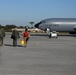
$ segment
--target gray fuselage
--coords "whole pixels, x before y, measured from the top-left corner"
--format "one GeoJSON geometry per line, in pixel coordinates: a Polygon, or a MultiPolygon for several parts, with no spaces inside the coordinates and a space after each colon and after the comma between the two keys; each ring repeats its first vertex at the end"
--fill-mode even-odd
{"type": "Polygon", "coordinates": [[[76,18],[51,18],[49,19],[45,19],[35,25],[35,27],[40,28],[38,29],[46,30],[48,27],[50,30],[51,31],[64,32],[76,32],[76,18]]]}

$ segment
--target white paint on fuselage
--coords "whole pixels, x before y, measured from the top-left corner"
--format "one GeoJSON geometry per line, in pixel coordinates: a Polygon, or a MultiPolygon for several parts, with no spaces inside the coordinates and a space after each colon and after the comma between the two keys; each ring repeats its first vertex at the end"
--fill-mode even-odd
{"type": "Polygon", "coordinates": [[[51,22],[51,24],[57,24],[64,25],[62,24],[67,25],[76,25],[76,22],[51,22]]]}

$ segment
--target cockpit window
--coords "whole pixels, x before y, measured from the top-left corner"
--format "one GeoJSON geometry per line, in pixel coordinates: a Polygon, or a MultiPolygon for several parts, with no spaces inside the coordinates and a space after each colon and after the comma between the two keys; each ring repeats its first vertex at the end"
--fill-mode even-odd
{"type": "Polygon", "coordinates": [[[41,20],[41,23],[45,23],[44,19],[42,22],[41,20]]]}

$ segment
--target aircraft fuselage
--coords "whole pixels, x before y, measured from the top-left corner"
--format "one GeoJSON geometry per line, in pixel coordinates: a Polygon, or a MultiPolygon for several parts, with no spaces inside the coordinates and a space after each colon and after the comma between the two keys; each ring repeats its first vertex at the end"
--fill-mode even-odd
{"type": "Polygon", "coordinates": [[[38,29],[46,30],[48,27],[50,30],[51,31],[64,32],[76,32],[76,18],[51,18],[49,19],[45,19],[35,25],[35,27],[40,28],[38,29]]]}

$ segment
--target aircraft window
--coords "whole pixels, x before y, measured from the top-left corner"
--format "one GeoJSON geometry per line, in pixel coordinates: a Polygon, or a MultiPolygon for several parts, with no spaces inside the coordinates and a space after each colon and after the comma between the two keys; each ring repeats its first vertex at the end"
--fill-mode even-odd
{"type": "Polygon", "coordinates": [[[45,21],[41,21],[41,23],[45,23],[45,21]]]}

